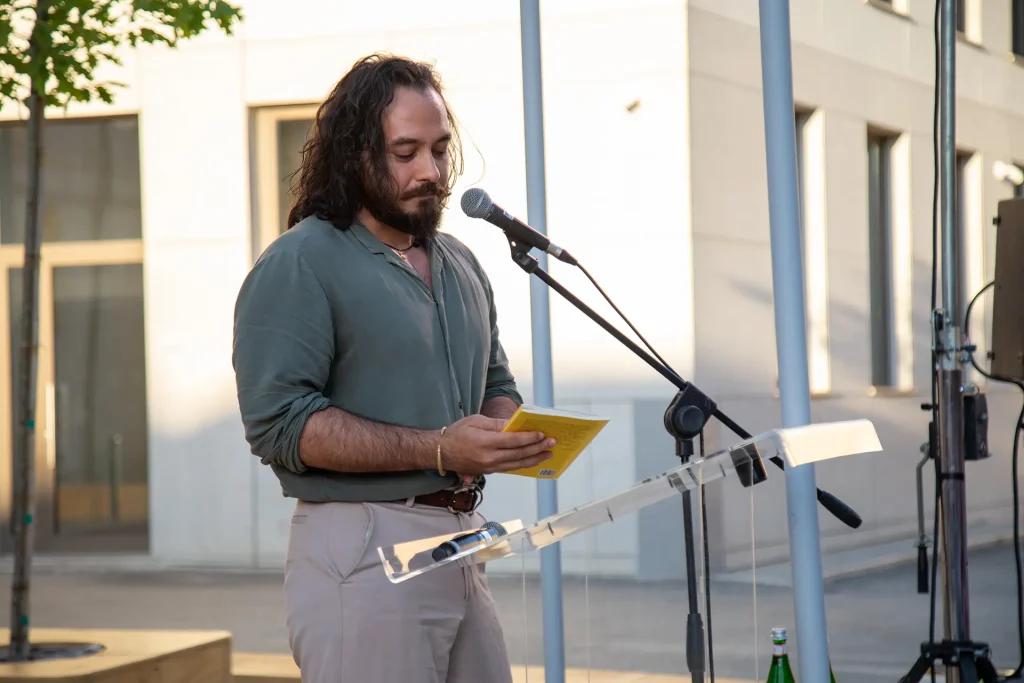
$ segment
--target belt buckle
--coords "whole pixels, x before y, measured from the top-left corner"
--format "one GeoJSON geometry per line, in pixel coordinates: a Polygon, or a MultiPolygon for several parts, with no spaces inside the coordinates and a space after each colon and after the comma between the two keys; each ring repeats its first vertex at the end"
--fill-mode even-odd
{"type": "Polygon", "coordinates": [[[461,485],[457,488],[452,490],[452,501],[447,507],[448,511],[453,514],[465,511],[461,510],[455,510],[453,506],[456,496],[461,493],[469,492],[473,494],[473,503],[470,509],[464,512],[470,513],[475,512],[483,500],[483,495],[482,490],[476,483],[468,485],[461,485]]]}

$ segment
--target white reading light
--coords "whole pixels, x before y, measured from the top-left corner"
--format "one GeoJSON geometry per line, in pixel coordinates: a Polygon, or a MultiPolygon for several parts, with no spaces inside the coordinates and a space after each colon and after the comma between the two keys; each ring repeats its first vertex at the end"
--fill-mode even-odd
{"type": "Polygon", "coordinates": [[[993,164],[993,174],[997,180],[1008,182],[1017,186],[1024,185],[1024,171],[1019,166],[996,160],[993,164]]]}

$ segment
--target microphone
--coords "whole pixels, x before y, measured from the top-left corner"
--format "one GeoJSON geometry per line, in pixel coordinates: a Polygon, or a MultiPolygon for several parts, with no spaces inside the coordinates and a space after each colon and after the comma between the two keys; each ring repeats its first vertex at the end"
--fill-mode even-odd
{"type": "Polygon", "coordinates": [[[502,229],[511,240],[541,250],[570,265],[577,265],[578,261],[565,250],[550,242],[548,238],[494,203],[485,190],[478,188],[471,188],[462,195],[461,206],[465,214],[470,217],[483,219],[502,229]]]}
{"type": "Polygon", "coordinates": [[[507,534],[506,529],[499,523],[491,521],[486,523],[478,530],[455,537],[443,543],[433,550],[431,555],[433,560],[439,562],[460,552],[466,548],[479,543],[483,543],[507,534]]]}

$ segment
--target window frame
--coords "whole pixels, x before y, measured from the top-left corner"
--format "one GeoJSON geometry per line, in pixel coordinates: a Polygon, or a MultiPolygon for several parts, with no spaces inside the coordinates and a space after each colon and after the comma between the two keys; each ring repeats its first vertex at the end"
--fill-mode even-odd
{"type": "Polygon", "coordinates": [[[279,194],[281,179],[278,175],[278,165],[279,155],[277,127],[280,122],[314,119],[319,105],[315,103],[301,103],[299,104],[260,106],[250,109],[250,176],[252,180],[251,205],[252,224],[251,235],[251,263],[255,262],[266,248],[284,231],[285,226],[279,225],[281,206],[279,194]]]}

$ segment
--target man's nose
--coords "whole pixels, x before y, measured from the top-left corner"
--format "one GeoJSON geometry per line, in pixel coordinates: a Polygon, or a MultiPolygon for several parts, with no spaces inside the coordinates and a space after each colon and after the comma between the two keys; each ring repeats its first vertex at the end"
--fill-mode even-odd
{"type": "Polygon", "coordinates": [[[417,170],[417,180],[421,182],[438,182],[441,176],[439,165],[437,161],[432,153],[427,153],[419,164],[417,170]]]}

